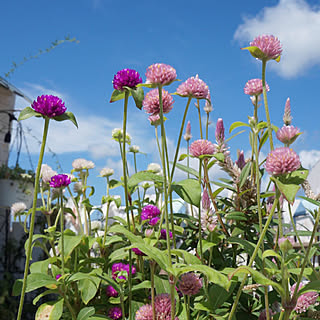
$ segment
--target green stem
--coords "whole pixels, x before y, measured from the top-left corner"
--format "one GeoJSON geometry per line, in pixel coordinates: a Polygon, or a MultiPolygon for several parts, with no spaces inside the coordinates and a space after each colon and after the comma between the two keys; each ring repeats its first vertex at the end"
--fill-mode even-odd
{"type": "Polygon", "coordinates": [[[209,119],[209,112],[207,112],[206,125],[206,140],[208,140],[208,133],[209,119]]]}
{"type": "Polygon", "coordinates": [[[40,172],[44,154],[48,131],[49,123],[49,118],[45,118],[44,128],[43,132],[43,136],[41,146],[38,163],[36,172],[35,181],[33,204],[31,216],[30,227],[29,233],[28,244],[26,254],[26,260],[25,265],[23,282],[20,300],[18,313],[17,320],[21,319],[24,300],[26,289],[27,276],[28,274],[31,255],[32,242],[34,229],[36,209],[37,205],[37,195],[39,190],[39,186],[40,172]]]}
{"type": "MultiPolygon", "coordinates": [[[[125,320],[125,315],[124,300],[124,294],[122,285],[119,286],[121,286],[120,295],[120,299],[122,314],[122,319],[125,320]]],[[[130,315],[129,318],[130,320],[130,315]]]]}
{"type": "Polygon", "coordinates": [[[201,119],[200,104],[199,99],[197,99],[197,103],[196,107],[198,110],[199,123],[200,131],[200,135],[201,139],[203,139],[202,124],[201,119]]]}
{"type": "Polygon", "coordinates": [[[267,98],[266,83],[266,65],[267,61],[266,60],[262,60],[262,76],[263,94],[264,101],[266,116],[267,120],[268,132],[270,144],[270,150],[272,151],[274,148],[273,143],[272,132],[272,128],[271,124],[269,111],[267,98]]]}
{"type": "Polygon", "coordinates": [[[156,320],[155,300],[154,280],[155,262],[153,261],[150,262],[151,280],[151,296],[152,306],[153,316],[153,320],[156,320]]]}
{"type": "Polygon", "coordinates": [[[67,307],[69,310],[71,314],[73,320],[76,320],[77,316],[76,316],[75,312],[72,307],[66,296],[66,294],[64,294],[64,302],[66,303],[67,307]]]}
{"type": "Polygon", "coordinates": [[[104,234],[103,241],[103,247],[105,247],[106,238],[108,226],[108,221],[109,211],[110,203],[108,200],[107,207],[106,215],[105,224],[104,234]]]}
{"type": "MultiPolygon", "coordinates": [[[[187,166],[188,170],[190,166],[189,162],[190,164],[189,155],[189,139],[187,142],[187,166]]],[[[188,179],[190,178],[190,174],[188,171],[187,175],[188,179]]]]}
{"type": "MultiPolygon", "coordinates": [[[[139,212],[141,212],[141,199],[140,194],[139,187],[137,188],[138,202],[139,212]]],[[[137,171],[138,173],[137,168],[136,153],[134,153],[134,161],[135,173],[137,173],[137,171]]]]}
{"type": "Polygon", "coordinates": [[[60,208],[61,212],[60,219],[60,223],[61,241],[61,253],[62,271],[62,275],[66,274],[65,273],[64,256],[64,218],[63,201],[63,197],[62,188],[60,191],[60,208]]]}
{"type": "MultiPolygon", "coordinates": [[[[200,259],[202,264],[204,264],[203,254],[202,237],[202,233],[201,216],[201,212],[200,205],[199,203],[198,212],[198,230],[199,236],[200,254],[200,259]]],[[[202,160],[199,160],[199,181],[201,187],[201,174],[202,160]]],[[[207,161],[206,160],[208,159],[204,159],[204,172],[207,170],[206,165],[207,161]]]]}

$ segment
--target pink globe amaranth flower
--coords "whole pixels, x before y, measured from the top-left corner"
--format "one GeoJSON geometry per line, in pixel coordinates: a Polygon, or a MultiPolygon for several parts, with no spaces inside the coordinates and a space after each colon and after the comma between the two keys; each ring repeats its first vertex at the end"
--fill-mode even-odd
{"type": "Polygon", "coordinates": [[[151,219],[157,217],[161,215],[161,212],[158,207],[150,204],[151,205],[146,205],[146,206],[142,208],[141,215],[141,220],[146,220],[151,219]]]}
{"type": "Polygon", "coordinates": [[[108,317],[114,320],[116,320],[122,318],[122,311],[120,307],[113,307],[109,309],[108,313],[108,317]]]}
{"type": "Polygon", "coordinates": [[[210,141],[202,139],[200,139],[195,141],[190,145],[189,150],[191,155],[195,157],[198,157],[202,155],[210,155],[214,154],[215,150],[215,147],[210,141]]]}
{"type": "Polygon", "coordinates": [[[278,59],[280,56],[282,52],[282,46],[279,39],[276,37],[272,35],[263,35],[256,37],[250,44],[250,46],[254,46],[259,48],[261,50],[262,54],[263,55],[255,55],[255,57],[261,60],[265,60],[278,59]]]}
{"type": "Polygon", "coordinates": [[[177,89],[177,94],[183,97],[191,97],[199,99],[205,99],[208,95],[209,91],[209,87],[207,85],[203,80],[199,79],[198,75],[194,76],[196,77],[191,77],[181,84],[179,86],[177,89]]]}
{"type": "Polygon", "coordinates": [[[66,108],[64,103],[59,97],[51,95],[42,95],[37,97],[37,100],[33,101],[32,105],[31,106],[35,111],[41,114],[50,118],[51,118],[62,115],[66,112],[66,108]]]}
{"type": "Polygon", "coordinates": [[[283,119],[285,125],[291,125],[292,118],[291,113],[291,107],[290,98],[288,97],[285,104],[285,109],[283,119]]]}
{"type": "Polygon", "coordinates": [[[128,87],[132,88],[136,87],[137,84],[142,83],[142,80],[139,74],[136,70],[126,68],[126,69],[121,70],[119,71],[114,75],[113,84],[114,89],[122,91],[124,90],[124,87],[128,87]]]}
{"type": "Polygon", "coordinates": [[[202,287],[202,281],[199,277],[199,276],[194,273],[184,273],[180,278],[179,284],[178,285],[178,289],[185,295],[191,296],[195,295],[199,292],[202,287]]]}
{"type": "Polygon", "coordinates": [[[299,135],[300,131],[299,129],[291,125],[285,125],[275,133],[278,140],[287,145],[289,145],[293,143],[299,135]]]}
{"type": "Polygon", "coordinates": [[[186,141],[188,141],[192,138],[191,131],[191,124],[189,120],[186,126],[186,128],[184,136],[183,136],[186,141]]]}
{"type": "Polygon", "coordinates": [[[154,226],[160,221],[160,218],[158,217],[153,217],[155,218],[151,218],[149,222],[149,225],[154,226]]]}
{"type": "Polygon", "coordinates": [[[135,320],[153,320],[153,314],[152,305],[148,304],[142,306],[136,311],[135,320]]]}
{"type": "MultiPolygon", "coordinates": [[[[298,297],[298,299],[296,305],[294,309],[297,313],[301,313],[306,312],[307,309],[311,306],[315,306],[319,304],[317,301],[318,297],[319,296],[317,292],[313,291],[309,291],[311,292],[307,292],[298,297]]],[[[291,290],[291,296],[292,296],[295,290],[296,286],[296,284],[295,284],[291,287],[290,292],[291,290]]],[[[304,285],[303,283],[300,283],[298,291],[302,289],[304,285]]]]}
{"type": "Polygon", "coordinates": [[[176,71],[172,66],[162,63],[156,63],[151,65],[147,68],[146,75],[146,83],[150,84],[161,85],[168,85],[174,81],[176,79],[177,75],[176,76],[176,71]]]}
{"type": "Polygon", "coordinates": [[[109,284],[106,288],[106,295],[109,297],[116,297],[118,296],[118,292],[110,285],[109,284]]]}
{"type": "MultiPolygon", "coordinates": [[[[246,84],[244,88],[244,93],[248,95],[253,96],[261,95],[263,92],[262,80],[260,79],[250,79],[246,84]]],[[[270,89],[267,83],[266,84],[266,91],[269,91],[270,89]]]]}
{"type": "Polygon", "coordinates": [[[145,255],[142,251],[137,248],[132,248],[132,250],[136,255],[141,256],[145,256],[145,255]]]}
{"type": "Polygon", "coordinates": [[[60,188],[67,187],[71,182],[71,180],[69,176],[65,174],[59,174],[51,177],[50,183],[50,187],[56,188],[60,188]]]}
{"type": "MultiPolygon", "coordinates": [[[[166,229],[161,229],[160,232],[160,239],[166,239],[167,233],[166,229]]],[[[171,231],[169,231],[169,236],[171,240],[173,236],[173,235],[171,231]]]]}
{"type": "Polygon", "coordinates": [[[157,318],[159,320],[166,319],[171,316],[171,301],[170,296],[169,294],[163,293],[164,294],[157,295],[155,298],[155,307],[157,318]]]}
{"type": "MultiPolygon", "coordinates": [[[[160,113],[159,93],[158,89],[153,89],[147,93],[143,101],[143,108],[146,112],[147,113],[153,115],[159,115],[160,113]]],[[[172,97],[169,93],[169,92],[163,89],[162,90],[163,113],[165,114],[168,113],[172,110],[174,101],[172,97]]]]}
{"type": "Polygon", "coordinates": [[[156,115],[150,115],[148,118],[149,121],[151,125],[156,126],[160,125],[161,123],[160,119],[160,115],[158,114],[154,114],[156,115]]]}
{"type": "Polygon", "coordinates": [[[292,149],[287,147],[282,147],[275,149],[268,154],[267,159],[265,164],[265,168],[270,175],[279,175],[283,174],[290,173],[298,169],[301,165],[299,157],[296,152],[292,149]]]}

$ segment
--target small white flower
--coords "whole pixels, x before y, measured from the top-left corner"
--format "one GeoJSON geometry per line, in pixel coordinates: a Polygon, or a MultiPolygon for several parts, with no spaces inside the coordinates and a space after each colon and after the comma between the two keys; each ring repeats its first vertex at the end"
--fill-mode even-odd
{"type": "Polygon", "coordinates": [[[95,220],[96,221],[92,221],[91,224],[91,230],[100,230],[102,227],[101,221],[95,220]]]}
{"type": "Polygon", "coordinates": [[[80,159],[75,159],[72,163],[72,167],[73,167],[75,171],[79,171],[87,169],[93,169],[95,166],[95,164],[91,161],[85,159],[79,158],[80,159]]]}
{"type": "Polygon", "coordinates": [[[48,184],[49,182],[50,184],[51,178],[52,176],[57,175],[57,172],[52,169],[51,167],[46,164],[42,164],[40,174],[40,176],[43,182],[48,184]]]}
{"type": "MultiPolygon", "coordinates": [[[[112,138],[117,141],[119,142],[123,142],[123,130],[120,128],[116,128],[112,130],[112,138]]],[[[126,133],[126,143],[131,144],[131,135],[130,137],[129,133],[126,133]]]]}
{"type": "Polygon", "coordinates": [[[152,171],[150,172],[156,173],[156,174],[161,172],[161,166],[159,164],[155,163],[150,163],[147,168],[147,171],[152,171]]]}
{"type": "Polygon", "coordinates": [[[25,203],[21,202],[15,202],[17,203],[13,203],[11,207],[11,213],[14,218],[14,219],[18,216],[24,213],[27,209],[27,207],[25,203]]]}
{"type": "Polygon", "coordinates": [[[139,153],[140,149],[139,146],[135,145],[134,145],[129,148],[129,152],[135,153],[139,153]]]}
{"type": "Polygon", "coordinates": [[[114,170],[111,168],[103,168],[102,170],[101,168],[100,175],[102,177],[108,177],[113,175],[114,174],[114,170]]]}

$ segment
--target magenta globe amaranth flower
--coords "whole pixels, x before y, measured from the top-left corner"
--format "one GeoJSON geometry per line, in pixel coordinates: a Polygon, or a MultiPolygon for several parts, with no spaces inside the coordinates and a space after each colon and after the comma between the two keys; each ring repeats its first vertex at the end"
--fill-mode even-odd
{"type": "Polygon", "coordinates": [[[50,182],[50,187],[56,188],[60,188],[67,187],[71,182],[71,180],[69,176],[65,174],[59,174],[54,176],[52,176],[50,182]]]}
{"type": "Polygon", "coordinates": [[[270,175],[279,175],[283,174],[290,173],[300,168],[300,161],[299,157],[296,152],[292,149],[287,147],[281,147],[272,151],[268,154],[267,159],[265,164],[265,168],[270,175]]]}
{"type": "Polygon", "coordinates": [[[215,152],[215,148],[213,144],[210,141],[202,139],[201,139],[194,141],[190,146],[189,150],[191,155],[195,157],[198,157],[202,155],[211,155],[215,152]]]}
{"type": "Polygon", "coordinates": [[[151,218],[149,221],[149,225],[154,226],[160,221],[160,218],[158,217],[153,217],[155,218],[151,218]]]}
{"type": "Polygon", "coordinates": [[[176,71],[172,66],[162,63],[155,63],[157,64],[153,64],[148,67],[145,76],[146,74],[146,83],[150,84],[161,85],[167,85],[174,81],[176,79],[177,75],[176,76],[176,71]]]}
{"type": "Polygon", "coordinates": [[[108,317],[114,320],[116,320],[122,318],[122,311],[120,307],[113,307],[109,309],[108,313],[108,317]]]}
{"type": "Polygon", "coordinates": [[[35,111],[47,117],[52,118],[59,116],[65,113],[66,112],[66,108],[64,103],[59,97],[51,95],[42,95],[37,97],[37,100],[33,101],[32,105],[31,106],[35,111]]]}
{"type": "Polygon", "coordinates": [[[191,97],[199,99],[206,99],[209,93],[209,88],[206,83],[202,80],[196,75],[195,77],[191,77],[181,84],[179,86],[177,89],[177,94],[183,97],[191,97]]]}
{"type": "MultiPolygon", "coordinates": [[[[319,296],[317,292],[313,291],[309,291],[311,292],[307,292],[299,296],[295,307],[294,309],[297,313],[301,313],[306,312],[309,307],[311,306],[315,306],[319,304],[317,301],[318,297],[319,296]]],[[[291,294],[292,296],[294,292],[296,287],[296,284],[294,284],[291,288],[291,294]]],[[[302,283],[300,283],[299,288],[300,291],[301,289],[305,285],[302,283]]]]}
{"type": "MultiPolygon", "coordinates": [[[[262,80],[260,79],[250,79],[246,84],[244,88],[244,93],[251,96],[255,96],[260,95],[263,93],[263,89],[262,80]]],[[[270,89],[267,83],[266,84],[266,91],[269,91],[270,89]]]]}
{"type": "Polygon", "coordinates": [[[202,281],[199,277],[199,276],[194,273],[184,273],[180,278],[179,284],[178,285],[178,289],[185,295],[191,296],[195,295],[199,292],[202,287],[202,281]]]}
{"type": "MultiPolygon", "coordinates": [[[[161,229],[160,232],[160,239],[164,239],[162,240],[166,239],[167,235],[167,233],[166,229],[161,229]]],[[[171,231],[169,231],[169,236],[171,240],[173,236],[173,235],[171,231]]]]}
{"type": "Polygon", "coordinates": [[[158,207],[150,204],[151,205],[146,205],[146,206],[142,208],[141,215],[141,220],[146,220],[154,218],[160,216],[161,212],[158,207]]]}
{"type": "Polygon", "coordinates": [[[57,274],[55,278],[57,279],[55,280],[59,280],[60,277],[61,279],[62,275],[61,274],[57,274]]]}
{"type": "Polygon", "coordinates": [[[142,83],[142,80],[139,74],[136,70],[126,68],[126,69],[121,70],[119,71],[114,75],[113,84],[114,89],[122,91],[124,90],[124,87],[128,87],[132,88],[136,87],[137,84],[142,83]]]}
{"type": "Polygon", "coordinates": [[[116,297],[118,296],[118,292],[110,285],[109,284],[106,288],[106,295],[109,297],[116,297]]]}
{"type": "Polygon", "coordinates": [[[289,145],[293,143],[299,135],[300,131],[299,129],[291,125],[285,125],[277,131],[276,134],[277,139],[283,143],[287,145],[289,145]]]}
{"type": "Polygon", "coordinates": [[[132,250],[136,255],[141,256],[145,256],[145,255],[140,249],[136,248],[132,248],[132,250]]]}
{"type": "Polygon", "coordinates": [[[282,52],[282,46],[279,39],[276,37],[272,35],[263,35],[256,37],[250,44],[250,46],[254,46],[260,49],[262,53],[253,54],[255,57],[261,60],[269,60],[273,59],[275,60],[279,58],[282,52]]]}
{"type": "MultiPolygon", "coordinates": [[[[152,115],[156,115],[160,114],[160,113],[159,93],[158,89],[153,89],[147,93],[143,101],[143,108],[146,112],[147,113],[152,115]]],[[[172,110],[174,101],[172,97],[169,93],[169,92],[163,89],[162,90],[162,97],[163,109],[163,113],[168,113],[172,110]]]]}

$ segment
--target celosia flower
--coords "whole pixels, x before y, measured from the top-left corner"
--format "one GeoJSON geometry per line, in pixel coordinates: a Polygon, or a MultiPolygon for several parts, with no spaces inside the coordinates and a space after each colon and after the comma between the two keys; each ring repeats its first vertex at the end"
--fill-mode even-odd
{"type": "Polygon", "coordinates": [[[202,281],[199,277],[199,276],[194,273],[186,273],[182,275],[181,274],[180,280],[178,285],[178,289],[185,295],[191,296],[195,295],[199,292],[202,287],[202,281]]]}
{"type": "Polygon", "coordinates": [[[282,147],[275,149],[268,154],[267,159],[265,165],[265,167],[267,171],[270,175],[279,175],[293,172],[299,168],[301,164],[300,163],[299,156],[291,148],[285,147],[282,147]]]}
{"type": "MultiPolygon", "coordinates": [[[[246,84],[244,88],[244,93],[248,95],[253,96],[261,95],[263,91],[262,80],[260,79],[250,79],[246,84]]],[[[267,83],[266,84],[266,91],[269,91],[270,89],[267,83]]]]}
{"type": "Polygon", "coordinates": [[[209,210],[211,205],[210,199],[208,194],[207,189],[204,189],[202,197],[202,209],[205,210],[209,210]]]}
{"type": "Polygon", "coordinates": [[[124,87],[128,87],[132,88],[136,87],[137,84],[142,83],[142,80],[139,74],[136,70],[130,69],[124,69],[119,71],[114,75],[113,84],[114,89],[122,91],[124,90],[124,87]]]}
{"type": "Polygon", "coordinates": [[[282,52],[282,46],[278,38],[272,35],[262,35],[257,37],[250,43],[250,46],[254,46],[259,48],[262,52],[262,56],[258,55],[259,56],[255,55],[255,57],[261,60],[263,60],[278,59],[280,56],[282,52]]]}
{"type": "Polygon", "coordinates": [[[11,205],[11,215],[15,218],[20,215],[24,213],[27,209],[27,207],[25,203],[23,202],[16,202],[11,205]]]}
{"type": "Polygon", "coordinates": [[[149,225],[154,226],[160,221],[160,218],[158,217],[153,217],[155,218],[151,218],[149,222],[149,225]]]}
{"type": "MultiPolygon", "coordinates": [[[[160,239],[166,239],[167,233],[166,229],[161,229],[160,232],[160,239]]],[[[171,240],[173,236],[173,235],[171,231],[169,231],[169,236],[171,240]]]]}
{"type": "MultiPolygon", "coordinates": [[[[112,138],[117,141],[123,143],[123,129],[120,128],[116,128],[112,130],[112,138]]],[[[131,143],[131,137],[126,131],[126,140],[125,142],[130,145],[131,143]]]]}
{"type": "Polygon", "coordinates": [[[50,187],[56,188],[60,188],[67,187],[71,182],[70,177],[68,175],[64,174],[59,174],[52,177],[50,183],[50,187]]]}
{"type": "Polygon", "coordinates": [[[220,117],[217,121],[216,125],[216,129],[215,134],[216,141],[218,144],[219,145],[223,144],[225,139],[225,131],[223,121],[222,117],[221,119],[220,117]]]}
{"type": "Polygon", "coordinates": [[[106,295],[109,297],[116,297],[118,296],[118,292],[110,285],[109,284],[106,288],[106,295]]]}
{"type": "Polygon", "coordinates": [[[41,178],[43,183],[47,184],[50,183],[51,179],[52,176],[57,175],[57,172],[52,169],[51,167],[46,164],[42,164],[41,168],[40,175],[41,178]]]}
{"type": "Polygon", "coordinates": [[[204,110],[207,114],[213,111],[212,102],[211,104],[211,99],[210,90],[208,90],[208,94],[206,98],[206,102],[204,108],[204,110]]]}
{"type": "Polygon", "coordinates": [[[215,148],[213,144],[210,141],[202,139],[200,139],[195,141],[190,145],[190,146],[189,150],[191,155],[195,157],[198,157],[202,155],[210,155],[214,153],[215,152],[215,148]]]}
{"type": "Polygon", "coordinates": [[[72,162],[72,166],[75,171],[80,171],[84,170],[93,169],[95,166],[93,162],[85,159],[79,158],[80,159],[76,159],[72,162]]]}
{"type": "MultiPolygon", "coordinates": [[[[148,114],[155,115],[160,114],[160,113],[159,93],[158,89],[153,89],[147,93],[143,101],[143,108],[148,114]]],[[[169,92],[163,89],[162,90],[163,113],[165,114],[168,113],[172,110],[174,101],[172,97],[169,93],[169,92]]]]}
{"type": "Polygon", "coordinates": [[[132,250],[136,255],[141,256],[145,256],[145,255],[142,251],[137,248],[132,248],[132,250]]]}
{"type": "Polygon", "coordinates": [[[179,86],[177,89],[177,94],[183,97],[190,97],[200,99],[204,99],[208,96],[209,90],[208,86],[207,85],[203,80],[199,79],[198,75],[195,76],[197,77],[191,77],[181,84],[179,86]]]}
{"type": "Polygon", "coordinates": [[[156,173],[156,174],[161,172],[161,166],[159,164],[155,163],[150,163],[147,168],[147,171],[151,171],[152,173],[156,173]]]}
{"type": "Polygon", "coordinates": [[[244,154],[243,150],[238,153],[238,158],[235,162],[239,169],[242,170],[243,168],[246,164],[245,157],[244,159],[244,154]]]}
{"type": "Polygon", "coordinates": [[[51,95],[42,95],[37,97],[37,100],[33,101],[32,105],[31,106],[35,111],[41,114],[50,118],[51,118],[62,115],[66,112],[66,108],[64,103],[59,97],[51,95]]]}
{"type": "Polygon", "coordinates": [[[141,220],[146,220],[154,218],[158,216],[160,216],[161,212],[158,207],[150,204],[142,208],[141,215],[141,220]]]}
{"type": "Polygon", "coordinates": [[[184,136],[183,136],[186,141],[188,141],[192,138],[191,131],[191,125],[189,120],[188,123],[187,123],[185,132],[184,136]]]}
{"type": "Polygon", "coordinates": [[[62,277],[62,275],[61,274],[57,274],[55,278],[56,280],[60,280],[58,279],[62,277]]]}
{"type": "Polygon", "coordinates": [[[148,304],[142,306],[136,311],[135,320],[153,320],[153,314],[152,305],[148,304]]]}
{"type": "Polygon", "coordinates": [[[286,101],[284,114],[283,119],[285,125],[291,125],[292,118],[291,113],[291,109],[290,98],[288,97],[286,101]]]}
{"type": "MultiPolygon", "coordinates": [[[[294,309],[297,313],[301,313],[306,312],[307,309],[311,306],[315,306],[319,304],[317,301],[318,297],[319,296],[317,292],[313,291],[309,291],[311,292],[307,292],[299,296],[295,307],[294,309]]],[[[292,296],[294,292],[296,287],[296,284],[294,284],[291,288],[291,294],[292,296]]],[[[302,283],[300,283],[298,292],[303,288],[304,284],[302,283]]]]}
{"type": "Polygon", "coordinates": [[[289,145],[293,143],[299,135],[300,131],[299,129],[291,125],[285,125],[275,133],[278,140],[287,145],[289,145]]]}
{"type": "Polygon", "coordinates": [[[175,69],[169,65],[161,63],[158,63],[151,65],[147,68],[146,75],[146,83],[153,84],[167,85],[174,81],[177,77],[175,69]]]}
{"type": "Polygon", "coordinates": [[[201,213],[201,226],[203,231],[206,232],[206,231],[213,232],[217,225],[217,219],[214,217],[213,212],[210,208],[209,210],[202,210],[201,213]]]}
{"type": "Polygon", "coordinates": [[[113,307],[109,309],[108,313],[108,317],[114,320],[116,320],[122,318],[122,311],[120,307],[113,307]]]}
{"type": "Polygon", "coordinates": [[[114,170],[111,168],[103,168],[102,170],[101,168],[100,175],[102,177],[109,177],[113,175],[114,174],[114,170]]]}

